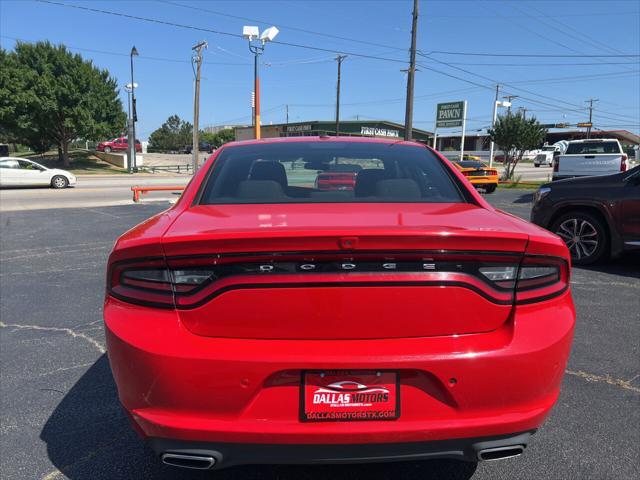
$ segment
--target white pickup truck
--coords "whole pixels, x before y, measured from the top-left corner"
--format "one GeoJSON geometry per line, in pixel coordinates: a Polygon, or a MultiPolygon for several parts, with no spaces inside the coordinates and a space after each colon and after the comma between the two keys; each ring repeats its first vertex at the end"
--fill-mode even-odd
{"type": "Polygon", "coordinates": [[[563,154],[554,157],[552,180],[585,176],[592,176],[609,175],[627,170],[627,155],[623,153],[622,147],[617,139],[590,139],[586,140],[576,140],[568,142],[566,150],[563,154]]]}

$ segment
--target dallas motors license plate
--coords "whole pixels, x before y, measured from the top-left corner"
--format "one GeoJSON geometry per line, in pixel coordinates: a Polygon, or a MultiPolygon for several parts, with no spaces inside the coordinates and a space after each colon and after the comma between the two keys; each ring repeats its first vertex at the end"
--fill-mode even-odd
{"type": "Polygon", "coordinates": [[[397,419],[400,415],[399,383],[397,372],[382,371],[305,371],[302,375],[301,400],[301,420],[317,422],[328,421],[389,420],[397,419]]]}

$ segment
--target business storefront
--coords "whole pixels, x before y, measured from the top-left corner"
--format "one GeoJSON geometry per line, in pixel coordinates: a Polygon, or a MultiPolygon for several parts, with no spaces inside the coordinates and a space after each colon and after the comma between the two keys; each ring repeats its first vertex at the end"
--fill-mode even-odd
{"type": "MultiPolygon", "coordinates": [[[[334,121],[311,121],[285,124],[261,125],[261,137],[266,138],[300,136],[306,136],[335,135],[336,130],[334,121]]],[[[403,125],[387,121],[342,121],[339,128],[341,136],[358,136],[396,139],[400,140],[404,139],[405,130],[403,125]]],[[[236,127],[236,140],[248,140],[253,138],[253,127],[236,127]]],[[[432,142],[433,133],[413,128],[413,139],[424,142],[432,142]]]]}

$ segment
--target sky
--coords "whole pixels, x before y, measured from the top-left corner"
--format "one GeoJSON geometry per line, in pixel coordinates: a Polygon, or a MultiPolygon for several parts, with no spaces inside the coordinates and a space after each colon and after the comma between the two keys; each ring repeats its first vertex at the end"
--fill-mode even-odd
{"type": "MultiPolygon", "coordinates": [[[[53,0],[65,6],[31,0],[0,0],[0,45],[11,51],[18,40],[31,42],[41,40],[63,45],[111,73],[121,87],[130,82],[130,51],[134,44],[140,55],[134,59],[138,114],[137,135],[144,140],[172,114],[193,121],[193,93],[192,46],[205,39],[208,43],[202,68],[200,125],[251,124],[250,94],[253,88],[253,58],[241,34],[243,25],[258,25],[261,30],[274,24],[281,30],[275,42],[267,44],[260,61],[263,124],[285,122],[288,104],[289,122],[335,119],[336,51],[348,55],[342,65],[341,120],[387,120],[404,123],[406,80],[410,41],[412,0],[297,0],[227,1],[181,0],[83,1],[53,0]],[[68,7],[72,5],[111,12],[117,15],[68,7]],[[131,18],[126,15],[154,20],[148,21],[131,18]]],[[[417,42],[419,52],[415,86],[414,127],[433,131],[436,103],[468,100],[467,131],[473,133],[490,126],[496,83],[501,83],[501,95],[513,94],[513,109],[521,107],[544,123],[574,123],[588,121],[587,99],[594,98],[594,128],[640,131],[640,1],[444,1],[420,0],[417,42]]],[[[459,129],[449,129],[438,134],[457,133],[459,129]]],[[[120,91],[126,109],[126,91],[120,91]]]]}

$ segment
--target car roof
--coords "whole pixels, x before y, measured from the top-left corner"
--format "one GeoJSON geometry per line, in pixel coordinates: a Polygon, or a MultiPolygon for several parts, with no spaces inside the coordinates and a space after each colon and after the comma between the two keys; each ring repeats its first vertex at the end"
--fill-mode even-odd
{"type": "Polygon", "coordinates": [[[26,158],[20,157],[0,157],[0,161],[9,160],[21,160],[30,162],[35,163],[34,161],[26,158]]]}
{"type": "Polygon", "coordinates": [[[368,143],[397,144],[401,144],[414,146],[425,147],[425,144],[414,141],[407,141],[396,138],[362,137],[346,136],[342,137],[330,136],[298,136],[296,137],[286,137],[264,138],[230,142],[223,145],[226,147],[248,145],[289,143],[310,142],[316,142],[320,143],[329,142],[368,143]]]}
{"type": "Polygon", "coordinates": [[[618,140],[614,138],[596,138],[592,139],[588,139],[572,140],[567,143],[589,143],[610,142],[617,142],[618,140]]]}

